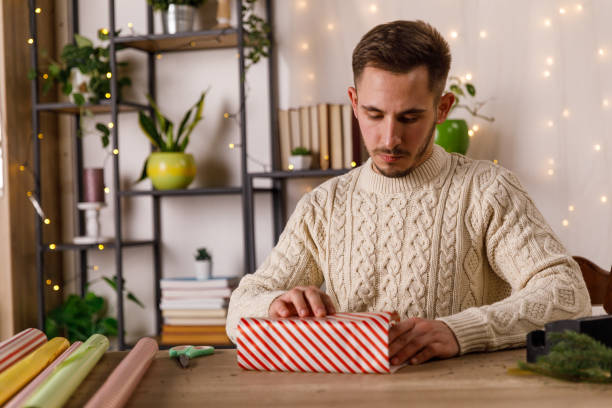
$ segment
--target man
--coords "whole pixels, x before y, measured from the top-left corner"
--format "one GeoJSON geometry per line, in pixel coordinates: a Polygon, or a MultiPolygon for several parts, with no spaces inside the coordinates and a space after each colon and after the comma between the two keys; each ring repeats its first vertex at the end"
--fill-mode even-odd
{"type": "Polygon", "coordinates": [[[237,321],[244,316],[274,317],[305,316],[321,317],[336,311],[397,311],[403,320],[389,332],[391,364],[421,363],[433,358],[447,358],[474,351],[493,350],[524,345],[527,332],[541,327],[548,321],[581,317],[590,314],[590,299],[577,264],[571,259],[512,172],[489,162],[472,160],[457,154],[449,154],[433,143],[435,125],[444,121],[455,99],[452,93],[443,94],[451,59],[448,44],[434,28],[423,22],[397,21],[375,27],[363,37],[353,52],[354,85],[348,91],[370,158],[363,166],[323,183],[300,200],[274,250],[255,274],[245,276],[230,299],[226,332],[235,342],[237,321]],[[326,294],[319,289],[325,282],[326,294]]]}

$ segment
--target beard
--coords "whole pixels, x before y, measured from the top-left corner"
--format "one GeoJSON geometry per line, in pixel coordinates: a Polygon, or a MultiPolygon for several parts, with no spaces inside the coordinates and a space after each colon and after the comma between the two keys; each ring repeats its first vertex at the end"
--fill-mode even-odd
{"type": "MultiPolygon", "coordinates": [[[[418,149],[413,161],[413,163],[419,163],[424,156],[426,154],[435,134],[435,128],[437,120],[437,112],[429,132],[429,135],[423,144],[418,149]]],[[[406,176],[414,169],[414,165],[406,169],[390,169],[386,170],[382,169],[372,160],[372,163],[379,173],[387,177],[394,178],[398,178],[406,176]]],[[[414,155],[409,151],[403,150],[399,148],[395,148],[390,150],[386,149],[375,149],[369,154],[373,157],[376,153],[389,155],[410,157],[414,155]]]]}

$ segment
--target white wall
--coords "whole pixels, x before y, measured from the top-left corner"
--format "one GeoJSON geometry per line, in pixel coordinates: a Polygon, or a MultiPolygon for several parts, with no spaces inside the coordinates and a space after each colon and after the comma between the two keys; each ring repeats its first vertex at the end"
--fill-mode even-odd
{"type": "MultiPolygon", "coordinates": [[[[385,0],[276,0],[276,37],[279,49],[280,108],[286,108],[320,102],[347,102],[346,89],[352,82],[350,59],[352,49],[364,33],[376,24],[397,19],[422,19],[433,24],[450,40],[453,56],[452,74],[461,75],[471,73],[481,99],[491,99],[483,112],[496,118],[494,123],[473,120],[457,111],[456,115],[482,127],[474,137],[467,156],[498,161],[516,172],[551,225],[572,253],[586,256],[607,269],[612,261],[612,196],[610,122],[612,111],[612,80],[610,73],[612,53],[612,28],[608,23],[612,1],[583,1],[579,10],[576,1],[429,0],[425,1],[385,0]],[[449,35],[454,29],[458,34],[456,40],[449,35]],[[547,65],[547,57],[553,57],[553,65],[547,65]]],[[[239,184],[238,150],[229,150],[226,145],[239,139],[239,126],[222,118],[223,111],[236,112],[238,107],[237,67],[234,50],[165,54],[157,64],[158,104],[169,117],[178,120],[186,108],[195,101],[200,91],[211,85],[203,121],[198,127],[188,150],[195,155],[199,173],[191,187],[239,184]]],[[[237,275],[243,272],[242,226],[239,197],[162,198],[163,266],[166,277],[192,274],[192,250],[201,245],[211,248],[216,275],[237,275]]],[[[145,248],[124,251],[126,285],[148,304],[145,312],[128,304],[128,338],[153,333],[153,291],[151,249],[145,248]]],[[[266,63],[255,66],[248,75],[249,98],[247,106],[249,155],[270,164],[266,63]]],[[[128,188],[138,178],[148,145],[137,125],[135,113],[120,116],[120,158],[123,188],[128,188]]],[[[124,238],[149,238],[151,234],[150,198],[124,200],[124,238]]],[[[80,1],[81,33],[93,38],[97,29],[108,25],[107,2],[80,1]]],[[[121,0],[117,2],[117,25],[126,32],[130,21],[138,34],[146,32],[145,1],[121,0]]],[[[261,262],[271,247],[271,219],[266,196],[257,196],[257,260],[261,262]]],[[[121,51],[121,59],[128,58],[134,69],[132,95],[142,101],[146,82],[145,59],[140,52],[121,51]]],[[[100,165],[105,161],[96,136],[86,136],[85,165],[100,165]]],[[[113,254],[93,251],[89,262],[99,266],[98,274],[113,274],[113,254]]],[[[289,191],[289,209],[310,186],[307,181],[292,181],[289,191]]],[[[103,210],[104,232],[113,235],[112,208],[103,210]]],[[[107,184],[111,182],[111,161],[107,159],[107,184]]],[[[251,161],[250,170],[258,172],[261,168],[251,161]]],[[[105,287],[96,284],[93,289],[105,293],[105,287]]],[[[134,188],[149,188],[148,181],[134,188]]]]}

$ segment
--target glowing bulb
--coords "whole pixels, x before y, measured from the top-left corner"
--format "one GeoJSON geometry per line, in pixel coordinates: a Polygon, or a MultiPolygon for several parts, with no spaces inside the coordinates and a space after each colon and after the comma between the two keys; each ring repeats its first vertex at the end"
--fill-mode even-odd
{"type": "Polygon", "coordinates": [[[544,24],[546,27],[550,27],[552,23],[550,19],[546,19],[544,20],[544,24]]]}
{"type": "Polygon", "coordinates": [[[34,43],[34,39],[33,38],[29,38],[27,41],[27,43],[31,45],[32,44],[34,43]]]}
{"type": "Polygon", "coordinates": [[[45,223],[43,224],[49,225],[51,222],[49,218],[45,218],[43,222],[45,223]]]}
{"type": "Polygon", "coordinates": [[[35,9],[35,13],[38,14],[40,14],[42,11],[43,10],[39,7],[35,9]]]}
{"type": "Polygon", "coordinates": [[[600,201],[603,203],[606,203],[608,199],[607,200],[607,196],[604,195],[600,197],[600,201]]]}
{"type": "Polygon", "coordinates": [[[104,192],[105,194],[109,194],[110,192],[110,188],[108,187],[104,187],[104,192]]]}
{"type": "Polygon", "coordinates": [[[554,170],[552,169],[548,169],[547,174],[550,176],[554,175],[554,170]]]}
{"type": "Polygon", "coordinates": [[[543,72],[543,76],[546,78],[550,77],[551,74],[550,71],[546,70],[543,72]]]}
{"type": "Polygon", "coordinates": [[[309,80],[314,80],[315,78],[315,77],[314,73],[309,73],[307,76],[309,80]]]}
{"type": "Polygon", "coordinates": [[[110,99],[111,98],[111,94],[110,93],[106,93],[105,96],[106,99],[110,99]]]}
{"type": "Polygon", "coordinates": [[[304,50],[308,50],[309,48],[309,44],[307,42],[303,42],[301,45],[301,49],[304,50]]]}
{"type": "Polygon", "coordinates": [[[49,75],[48,77],[48,74],[44,73],[46,74],[43,74],[43,79],[46,79],[44,80],[48,79],[49,75]]]}
{"type": "Polygon", "coordinates": [[[553,127],[554,126],[554,122],[551,120],[550,119],[547,123],[548,128],[549,127],[553,127]]]}
{"type": "Polygon", "coordinates": [[[115,148],[114,150],[113,148],[113,153],[114,155],[118,155],[119,154],[119,150],[115,148]]]}
{"type": "Polygon", "coordinates": [[[335,27],[333,23],[329,23],[327,24],[327,28],[329,31],[333,31],[335,27]]]}
{"type": "Polygon", "coordinates": [[[351,162],[351,167],[353,167],[353,168],[357,166],[357,163],[354,161],[351,162]]]}
{"type": "Polygon", "coordinates": [[[594,150],[597,151],[601,151],[601,145],[597,144],[594,145],[594,150]]]}
{"type": "Polygon", "coordinates": [[[498,164],[499,163],[497,159],[494,159],[493,162],[494,164],[498,164]]]}
{"type": "Polygon", "coordinates": [[[553,160],[552,158],[548,160],[548,164],[551,165],[551,166],[555,164],[554,158],[553,160]]]}
{"type": "Polygon", "coordinates": [[[93,268],[94,271],[96,271],[100,268],[96,265],[94,265],[93,268]]]}
{"type": "Polygon", "coordinates": [[[49,249],[53,250],[56,249],[56,244],[53,243],[49,245],[49,249]]]}
{"type": "Polygon", "coordinates": [[[102,29],[101,30],[102,34],[104,35],[108,35],[109,33],[108,29],[104,28],[102,29]]]}
{"type": "Polygon", "coordinates": [[[19,171],[23,172],[24,170],[25,172],[25,167],[24,165],[20,165],[19,167],[19,171]]]}
{"type": "Polygon", "coordinates": [[[603,48],[599,48],[601,49],[598,49],[598,53],[600,56],[604,56],[605,54],[605,50],[603,48]]]}
{"type": "Polygon", "coordinates": [[[565,228],[566,227],[569,225],[569,221],[566,219],[565,218],[562,222],[562,224],[565,228]]]}
{"type": "Polygon", "coordinates": [[[473,137],[474,136],[474,132],[471,128],[469,131],[468,129],[468,133],[469,137],[473,137]]]}
{"type": "Polygon", "coordinates": [[[563,117],[568,118],[570,116],[570,112],[568,108],[564,109],[562,113],[563,117]]]}
{"type": "Polygon", "coordinates": [[[563,15],[566,14],[566,9],[564,8],[560,8],[559,10],[559,14],[563,15]]]}
{"type": "Polygon", "coordinates": [[[234,143],[230,143],[229,145],[229,149],[234,149],[235,148],[235,144],[234,143]]]}
{"type": "Polygon", "coordinates": [[[112,73],[111,72],[107,72],[106,75],[106,76],[109,80],[112,76],[112,73]]]}
{"type": "Polygon", "coordinates": [[[604,107],[608,107],[609,105],[609,101],[608,99],[604,99],[602,102],[602,106],[604,107]]]}
{"type": "Polygon", "coordinates": [[[552,66],[554,63],[554,59],[552,57],[548,57],[546,60],[547,65],[552,66]]]}
{"type": "Polygon", "coordinates": [[[471,73],[467,73],[465,76],[466,80],[470,81],[470,79],[471,81],[473,77],[471,73]]]}
{"type": "Polygon", "coordinates": [[[226,112],[226,113],[223,114],[223,117],[226,118],[226,119],[230,117],[230,114],[226,112]]]}
{"type": "Polygon", "coordinates": [[[107,126],[108,126],[109,129],[112,129],[114,127],[114,123],[113,122],[109,122],[107,126]]]}
{"type": "Polygon", "coordinates": [[[458,38],[458,32],[453,30],[453,31],[450,32],[450,37],[454,39],[458,38]]]}
{"type": "Polygon", "coordinates": [[[33,196],[32,195],[32,192],[30,191],[29,191],[25,194],[29,197],[33,196]]]}
{"type": "Polygon", "coordinates": [[[38,135],[38,139],[41,140],[45,137],[44,136],[43,133],[39,133],[38,135]]]}
{"type": "Polygon", "coordinates": [[[156,57],[158,60],[161,59],[162,59],[162,54],[157,54],[156,57]]]}
{"type": "Polygon", "coordinates": [[[568,207],[568,211],[573,212],[575,209],[574,205],[569,205],[568,207]]]}
{"type": "Polygon", "coordinates": [[[289,170],[293,170],[294,169],[294,165],[293,164],[289,164],[288,167],[289,170]]]}
{"type": "Polygon", "coordinates": [[[128,22],[127,27],[128,25],[128,28],[132,29],[134,26],[132,22],[128,22]]]}
{"type": "Polygon", "coordinates": [[[376,13],[378,10],[378,6],[375,4],[371,4],[369,7],[369,11],[372,13],[376,13]]]}
{"type": "Polygon", "coordinates": [[[52,281],[49,279],[47,279],[46,282],[47,285],[51,285],[52,281]]]}
{"type": "Polygon", "coordinates": [[[583,9],[583,8],[582,4],[577,4],[575,7],[575,8],[577,12],[581,12],[583,9]]]}
{"type": "Polygon", "coordinates": [[[484,38],[483,39],[487,37],[487,32],[485,30],[481,30],[480,33],[480,38],[484,38]]]}
{"type": "Polygon", "coordinates": [[[59,285],[54,285],[53,288],[54,291],[59,291],[60,288],[59,285]]]}
{"type": "Polygon", "coordinates": [[[306,1],[299,1],[298,0],[297,5],[299,9],[303,9],[306,8],[307,5],[306,1]]]}
{"type": "Polygon", "coordinates": [[[480,128],[478,124],[474,124],[476,125],[473,125],[472,129],[474,132],[478,132],[480,128]]]}
{"type": "Polygon", "coordinates": [[[324,160],[328,161],[329,159],[329,155],[325,155],[324,158],[324,160]]]}
{"type": "Polygon", "coordinates": [[[98,247],[98,248],[101,252],[104,248],[104,245],[103,244],[99,244],[98,247]]]}

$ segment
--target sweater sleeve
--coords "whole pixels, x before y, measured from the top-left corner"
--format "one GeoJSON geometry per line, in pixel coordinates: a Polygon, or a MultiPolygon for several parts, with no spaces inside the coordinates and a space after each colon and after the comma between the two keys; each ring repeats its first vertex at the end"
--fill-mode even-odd
{"type": "Polygon", "coordinates": [[[312,232],[313,211],[310,194],[306,194],[298,203],[294,212],[289,219],[284,230],[281,235],[277,244],[264,262],[255,273],[244,276],[230,298],[226,323],[226,331],[230,339],[236,344],[237,326],[242,317],[267,317],[269,307],[273,300],[285,292],[297,286],[321,286],[324,281],[320,265],[321,253],[321,247],[318,241],[321,239],[321,228],[316,228],[319,240],[314,238],[312,232]]]}
{"type": "Polygon", "coordinates": [[[500,170],[493,182],[483,193],[481,213],[486,254],[490,266],[494,273],[509,284],[511,288],[510,296],[493,304],[468,308],[456,314],[440,318],[452,329],[459,343],[461,354],[477,351],[494,350],[525,345],[527,332],[542,328],[547,322],[586,316],[591,314],[590,298],[578,265],[566,251],[515,176],[504,168],[500,170]]]}

